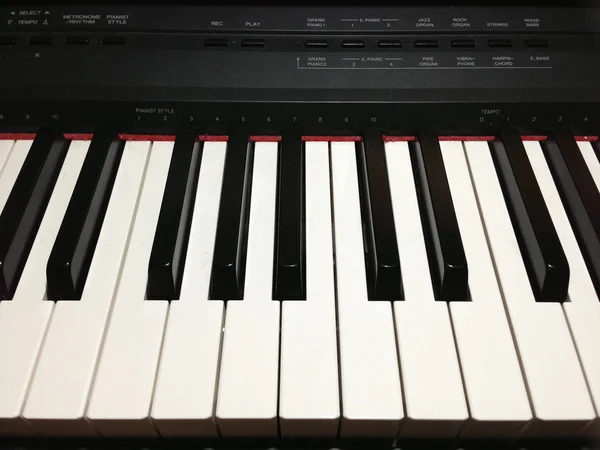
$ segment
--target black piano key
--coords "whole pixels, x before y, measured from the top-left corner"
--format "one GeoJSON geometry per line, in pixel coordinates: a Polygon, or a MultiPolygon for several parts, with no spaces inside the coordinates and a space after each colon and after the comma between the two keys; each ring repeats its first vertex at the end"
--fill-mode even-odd
{"type": "Polygon", "coordinates": [[[246,134],[234,134],[229,138],[225,163],[214,253],[211,277],[211,299],[224,300],[243,300],[243,295],[246,257],[251,185],[252,181],[253,148],[249,143],[246,134]]]}
{"type": "Polygon", "coordinates": [[[569,280],[569,266],[561,244],[519,134],[513,131],[503,131],[499,138],[490,143],[491,153],[507,205],[513,226],[536,301],[549,302],[562,302],[567,300],[569,280]]]}
{"type": "Polygon", "coordinates": [[[70,141],[65,140],[53,131],[45,129],[39,132],[36,136],[8,198],[0,218],[0,299],[6,300],[12,299],[25,264],[46,209],[69,146],[70,141]]]}
{"type": "Polygon", "coordinates": [[[401,272],[395,226],[387,168],[385,151],[381,133],[374,131],[366,131],[364,135],[364,143],[357,143],[357,159],[361,197],[361,212],[363,219],[366,250],[366,261],[368,294],[369,300],[402,300],[403,294],[401,272]]]}
{"type": "Polygon", "coordinates": [[[424,232],[429,253],[430,265],[434,282],[436,299],[446,301],[460,301],[469,300],[468,283],[468,267],[460,233],[439,143],[436,136],[421,133],[417,141],[412,143],[414,166],[417,185],[421,187],[419,199],[424,225],[424,232]]]}
{"type": "Polygon", "coordinates": [[[81,298],[108,204],[125,144],[109,132],[99,132],[94,134],[87,154],[47,264],[47,295],[50,300],[77,300],[81,298]]]}
{"type": "Polygon", "coordinates": [[[276,243],[274,277],[274,298],[280,300],[306,300],[305,259],[305,204],[304,197],[305,193],[304,176],[304,155],[302,139],[300,134],[292,133],[283,133],[280,149],[278,173],[278,189],[276,231],[276,243]]]}
{"type": "Polygon", "coordinates": [[[557,131],[541,144],[544,152],[581,251],[591,279],[600,298],[600,194],[575,140],[572,134],[566,131],[557,131]]]}
{"type": "Polygon", "coordinates": [[[179,299],[187,246],[201,161],[202,145],[198,140],[196,133],[187,132],[178,135],[174,145],[173,154],[170,165],[150,258],[148,270],[147,299],[152,300],[175,300],[179,299]]]}

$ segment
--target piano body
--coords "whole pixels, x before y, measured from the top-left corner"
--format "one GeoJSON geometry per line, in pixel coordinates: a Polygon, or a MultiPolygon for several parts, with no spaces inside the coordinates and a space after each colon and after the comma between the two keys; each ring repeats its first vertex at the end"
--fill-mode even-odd
{"type": "Polygon", "coordinates": [[[237,5],[224,3],[216,5],[30,5],[0,6],[0,448],[127,448],[191,446],[201,448],[595,448],[600,436],[600,140],[600,9],[593,6],[433,5],[237,5]]]}

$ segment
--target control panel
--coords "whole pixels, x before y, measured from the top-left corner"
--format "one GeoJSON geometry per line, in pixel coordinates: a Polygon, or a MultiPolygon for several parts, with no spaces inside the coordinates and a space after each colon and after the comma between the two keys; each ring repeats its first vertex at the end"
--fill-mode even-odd
{"type": "Polygon", "coordinates": [[[0,8],[0,32],[55,31],[77,32],[83,30],[109,30],[115,32],[136,31],[203,32],[239,32],[260,33],[264,32],[333,33],[438,33],[447,32],[459,34],[472,33],[539,33],[556,32],[579,33],[600,32],[600,8],[581,8],[455,7],[403,7],[317,8],[251,7],[153,6],[69,6],[0,8]]]}

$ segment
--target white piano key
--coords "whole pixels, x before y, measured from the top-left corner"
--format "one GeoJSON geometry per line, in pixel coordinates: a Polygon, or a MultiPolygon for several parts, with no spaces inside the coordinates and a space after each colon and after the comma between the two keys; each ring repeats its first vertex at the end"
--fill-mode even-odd
{"type": "Polygon", "coordinates": [[[345,437],[356,436],[396,436],[404,414],[392,309],[390,302],[368,301],[359,197],[358,180],[355,146],[353,142],[331,142],[331,152],[335,245],[337,283],[342,410],[341,436],[345,437]]]}
{"type": "Polygon", "coordinates": [[[435,301],[418,203],[408,144],[404,142],[387,142],[385,147],[391,194],[399,251],[405,301],[394,301],[394,312],[406,411],[405,423],[400,431],[401,437],[455,437],[468,417],[468,413],[447,302],[435,301]]]}
{"type": "Polygon", "coordinates": [[[470,302],[453,302],[449,304],[466,393],[469,405],[470,419],[461,432],[461,437],[512,438],[518,436],[527,423],[533,418],[515,346],[508,323],[473,189],[462,143],[458,141],[440,142],[442,154],[468,264],[470,302]]]}
{"type": "MultiPolygon", "coordinates": [[[[600,303],[585,264],[584,260],[552,176],[539,143],[535,142],[525,142],[525,148],[561,243],[567,258],[570,270],[570,276],[568,292],[568,302],[563,303],[563,307],[570,329],[596,410],[596,424],[588,430],[597,432],[600,422],[598,414],[600,409],[600,354],[598,347],[600,340],[600,303]]],[[[587,142],[580,142],[580,147],[586,158],[595,157],[591,145],[587,142]]],[[[598,167],[600,176],[600,164],[598,167]]]]}
{"type": "Polygon", "coordinates": [[[208,300],[213,254],[217,225],[226,148],[226,142],[206,142],[204,145],[184,272],[179,300],[171,303],[168,316],[161,359],[157,378],[151,415],[158,430],[162,436],[198,436],[217,437],[217,429],[213,415],[224,310],[222,301],[208,300]]]}
{"type": "MultiPolygon", "coordinates": [[[[6,159],[3,164],[3,168],[0,174],[0,212],[2,211],[9,196],[13,186],[17,178],[33,142],[32,140],[18,140],[20,141],[15,141],[8,153],[5,146],[2,153],[6,159]]],[[[5,142],[14,142],[12,141],[2,141],[5,142]]]]}
{"type": "MultiPolygon", "coordinates": [[[[3,169],[6,161],[9,157],[11,151],[15,144],[15,141],[11,140],[0,140],[0,176],[2,175],[3,169]]],[[[1,212],[1,206],[0,209],[1,212]]]]}
{"type": "MultiPolygon", "coordinates": [[[[89,142],[73,141],[68,151],[41,224],[23,271],[13,299],[9,301],[0,302],[0,435],[17,434],[32,434],[32,429],[23,421],[22,412],[30,381],[44,337],[47,325],[52,314],[54,302],[46,300],[46,264],[88,149],[89,142]]],[[[20,141],[15,147],[5,169],[11,168],[12,156],[19,159],[25,151],[20,141]]]]}
{"type": "Polygon", "coordinates": [[[27,399],[23,415],[42,435],[76,436],[97,434],[92,426],[83,418],[106,323],[113,298],[148,156],[149,147],[141,148],[129,142],[125,146],[109,203],[90,268],[82,298],[78,301],[61,301],[56,303],[27,399]]]}
{"type": "Polygon", "coordinates": [[[282,308],[279,412],[282,437],[303,436],[336,437],[340,414],[338,376],[335,299],[329,165],[329,146],[327,142],[307,142],[305,148],[306,248],[307,292],[306,301],[283,301],[282,308]]]}
{"type": "Polygon", "coordinates": [[[598,190],[600,191],[600,162],[597,157],[595,153],[591,143],[587,141],[578,141],[577,143],[592,177],[595,183],[598,190]]]}
{"type": "Polygon", "coordinates": [[[173,149],[173,142],[132,142],[131,145],[141,152],[150,152],[149,160],[126,254],[95,377],[85,416],[102,436],[153,436],[157,434],[150,417],[153,390],[168,307],[168,301],[146,300],[147,272],[150,255],[173,149]]]}
{"type": "Polygon", "coordinates": [[[488,145],[484,142],[466,142],[465,147],[474,185],[503,296],[527,385],[534,418],[522,434],[528,437],[546,437],[579,433],[595,416],[593,407],[571,335],[560,304],[536,302],[534,298],[510,219],[488,145]]]}
{"type": "Polygon", "coordinates": [[[227,302],[216,411],[216,418],[223,437],[246,436],[277,437],[277,429],[280,304],[272,299],[274,236],[278,154],[278,144],[274,142],[256,142],[254,156],[244,293],[244,300],[227,302]]]}

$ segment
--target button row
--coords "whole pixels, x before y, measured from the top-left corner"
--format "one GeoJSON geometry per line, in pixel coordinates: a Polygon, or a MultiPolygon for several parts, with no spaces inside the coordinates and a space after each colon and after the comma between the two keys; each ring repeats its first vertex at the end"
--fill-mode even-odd
{"type": "MultiPolygon", "coordinates": [[[[88,45],[94,41],[88,36],[79,35],[77,36],[68,36],[63,39],[56,39],[55,37],[46,35],[31,36],[26,43],[32,46],[50,46],[55,44],[64,42],[65,45],[72,46],[88,45]]],[[[103,45],[110,46],[120,46],[127,45],[128,40],[127,37],[121,36],[107,36],[96,41],[103,45]]],[[[0,46],[16,46],[19,42],[18,38],[11,36],[0,36],[0,46]]]]}
{"type": "MultiPolygon", "coordinates": [[[[41,35],[29,37],[28,44],[34,46],[51,46],[58,42],[53,36],[41,35]]],[[[80,46],[92,43],[92,39],[88,36],[69,36],[59,40],[69,46],[80,46]]],[[[419,49],[440,48],[440,42],[436,39],[419,39],[411,41],[412,47],[419,49]]],[[[377,41],[377,48],[391,49],[404,47],[407,43],[400,39],[381,39],[377,41]]],[[[359,49],[371,47],[365,40],[357,39],[341,40],[340,47],[347,49],[359,49]]],[[[106,36],[98,41],[103,45],[110,46],[120,46],[127,45],[128,39],[123,36],[106,36]]],[[[229,47],[233,42],[227,38],[206,38],[203,46],[212,48],[229,47]]],[[[330,47],[330,41],[326,39],[309,39],[304,42],[304,47],[312,49],[324,49],[330,47]]],[[[475,39],[454,39],[450,41],[450,48],[476,48],[477,44],[475,39]]],[[[486,47],[493,48],[513,48],[513,42],[509,39],[489,39],[486,47]]],[[[265,39],[242,39],[239,45],[243,48],[263,48],[265,44],[265,39]]],[[[525,48],[549,48],[549,41],[545,39],[528,39],[524,41],[525,48]]],[[[18,44],[18,39],[11,36],[0,36],[0,46],[14,46],[18,44]]]]}

